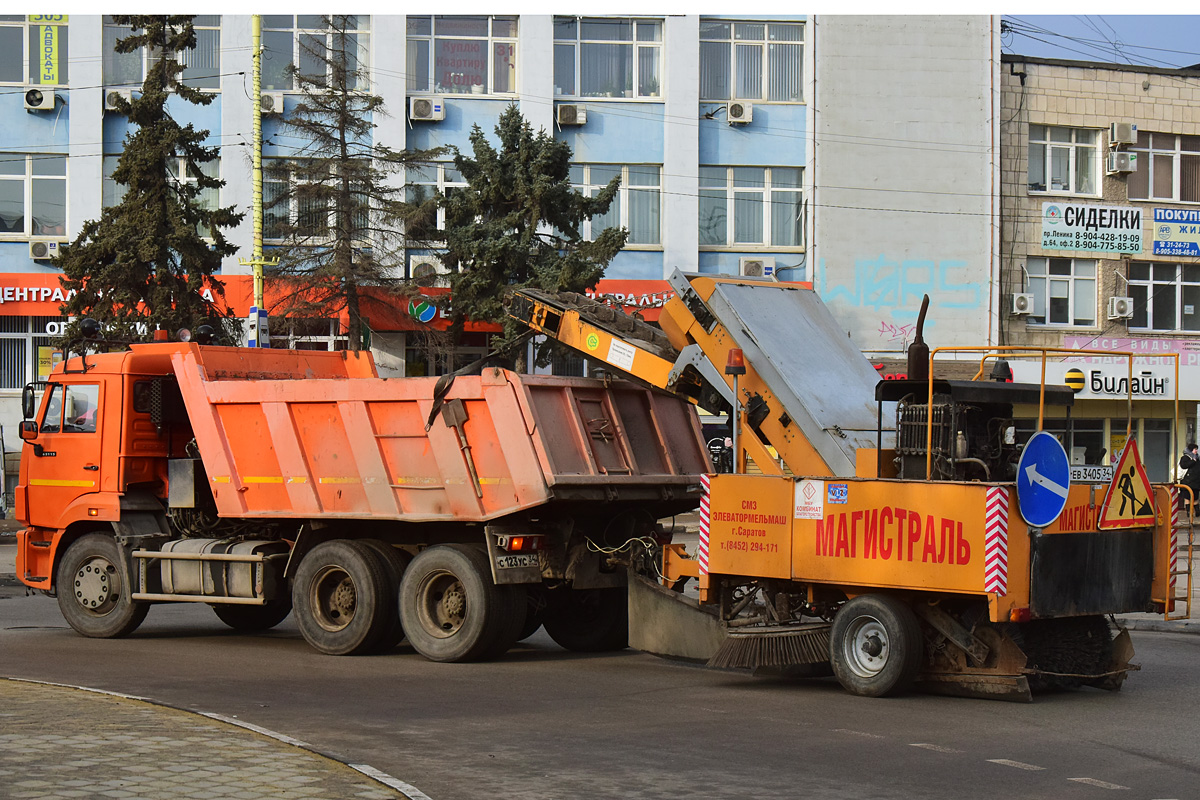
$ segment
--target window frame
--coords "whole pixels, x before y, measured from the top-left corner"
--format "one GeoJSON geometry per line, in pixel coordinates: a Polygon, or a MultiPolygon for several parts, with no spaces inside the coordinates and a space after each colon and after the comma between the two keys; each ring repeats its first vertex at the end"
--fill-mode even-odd
{"type": "Polygon", "coordinates": [[[1095,198],[1102,197],[1102,176],[1100,169],[1103,133],[1100,129],[1030,123],[1027,129],[1026,187],[1029,195],[1060,195],[1095,198]],[[1053,170],[1053,152],[1055,148],[1068,150],[1069,189],[1058,189],[1051,186],[1049,177],[1053,170]],[[1095,188],[1093,192],[1082,192],[1075,189],[1079,179],[1077,159],[1079,148],[1091,148],[1092,178],[1095,188]],[[1033,153],[1036,146],[1041,146],[1043,151],[1041,167],[1046,186],[1037,190],[1029,180],[1029,169],[1033,163],[1033,153]],[[1051,130],[1067,130],[1071,132],[1070,142],[1053,140],[1051,130]],[[1093,143],[1079,143],[1076,136],[1081,130],[1093,134],[1093,143]],[[1045,132],[1044,138],[1034,139],[1034,128],[1042,128],[1045,132]]]}
{"type": "MultiPolygon", "coordinates": [[[[61,361],[61,350],[52,346],[53,336],[46,333],[45,327],[48,322],[66,323],[66,319],[62,317],[38,317],[8,317],[0,330],[0,342],[18,341],[21,345],[22,375],[18,376],[15,385],[5,386],[2,379],[8,370],[0,369],[0,394],[20,392],[26,384],[43,377],[38,375],[38,346],[52,347],[51,352],[60,354],[59,361],[61,361]],[[24,330],[17,331],[7,329],[18,322],[24,330]]],[[[5,362],[6,356],[0,356],[0,366],[8,366],[5,362]]],[[[52,356],[51,367],[56,363],[52,356]]]]}
{"type": "Polygon", "coordinates": [[[1200,333],[1200,265],[1173,262],[1139,261],[1130,262],[1127,290],[1134,303],[1134,315],[1128,326],[1131,331],[1184,333],[1185,334],[1200,333]],[[1174,319],[1171,327],[1163,327],[1155,324],[1153,299],[1159,298],[1167,285],[1174,289],[1174,319]],[[1169,281],[1156,279],[1155,273],[1159,267],[1174,267],[1174,278],[1169,281]],[[1141,267],[1147,267],[1147,278],[1134,277],[1134,271],[1141,267]],[[1194,327],[1185,327],[1185,316],[1191,316],[1194,327]],[[1186,290],[1192,288],[1192,303],[1187,303],[1186,290]],[[1194,310],[1191,315],[1184,314],[1186,305],[1192,305],[1194,310]],[[1146,325],[1134,324],[1145,313],[1146,325]],[[1189,279],[1188,272],[1195,273],[1189,279]]]}
{"type": "MultiPolygon", "coordinates": [[[[113,207],[120,204],[129,188],[115,182],[112,177],[119,160],[120,154],[104,154],[102,158],[102,174],[101,205],[102,209],[113,207]],[[106,196],[111,190],[114,199],[111,204],[107,202],[106,196]]],[[[197,182],[197,177],[189,172],[186,156],[175,156],[176,166],[174,173],[169,174],[169,178],[172,183],[179,183],[181,175],[183,184],[193,184],[197,182]]],[[[214,177],[220,178],[220,170],[221,156],[217,157],[205,165],[213,170],[214,177]]],[[[215,187],[216,195],[213,205],[201,205],[206,209],[215,210],[220,208],[221,187],[215,187]]],[[[211,230],[208,235],[201,231],[202,238],[212,241],[211,230]]],[[[199,196],[203,204],[203,193],[199,196]]]]}
{"type": "Polygon", "coordinates": [[[23,86],[53,88],[65,88],[69,86],[70,39],[68,15],[48,15],[27,14],[23,15],[2,15],[6,17],[22,17],[21,21],[0,18],[0,28],[21,28],[21,81],[0,81],[0,86],[23,86]],[[34,70],[34,50],[30,42],[34,29],[52,25],[60,29],[58,36],[63,38],[59,47],[58,82],[46,83],[41,81],[40,68],[35,79],[34,70]]]}
{"type": "Polygon", "coordinates": [[[68,241],[70,200],[69,157],[64,153],[32,153],[4,152],[0,155],[0,160],[17,160],[9,157],[24,157],[25,170],[22,176],[0,174],[0,182],[11,182],[22,181],[22,195],[24,226],[22,232],[12,232],[0,231],[0,241],[68,241]],[[63,185],[62,233],[33,233],[33,226],[35,218],[33,199],[34,181],[61,181],[63,185]],[[35,159],[58,158],[63,159],[63,175],[35,175],[33,169],[35,159]]]}
{"type": "MultiPolygon", "coordinates": [[[[717,186],[715,181],[706,182],[705,177],[698,177],[697,187],[698,197],[702,202],[705,192],[725,191],[726,225],[724,244],[698,244],[699,251],[718,252],[742,252],[752,247],[755,251],[774,252],[805,252],[807,248],[804,239],[805,232],[801,219],[798,231],[799,243],[794,245],[778,245],[773,242],[772,210],[776,194],[794,193],[799,195],[800,207],[803,213],[805,198],[803,186],[804,168],[800,166],[777,165],[772,167],[756,165],[699,165],[703,169],[725,169],[724,186],[717,186]],[[761,242],[737,242],[736,194],[761,194],[763,207],[761,242]],[[763,169],[764,174],[762,187],[737,186],[736,171],[740,169],[763,169]],[[795,170],[800,174],[795,186],[789,185],[775,186],[773,178],[776,170],[795,170]]],[[[697,223],[699,229],[700,222],[699,217],[697,223]]]]}
{"type": "Polygon", "coordinates": [[[704,82],[700,81],[700,103],[722,103],[732,101],[749,101],[757,103],[786,104],[803,104],[807,102],[803,96],[805,79],[804,64],[804,49],[807,45],[806,36],[807,32],[805,21],[759,20],[749,20],[729,18],[702,17],[700,21],[701,31],[699,37],[701,51],[705,42],[715,44],[728,44],[729,83],[726,97],[704,97],[704,82]],[[798,76],[800,96],[795,99],[781,100],[769,99],[773,44],[795,45],[800,47],[798,76]],[[759,85],[762,89],[757,96],[740,96],[735,90],[739,83],[737,68],[738,64],[737,53],[738,47],[753,47],[756,43],[761,45],[759,85]],[[796,40],[782,40],[775,42],[770,37],[770,26],[784,26],[800,28],[800,38],[796,40]],[[762,25],[764,29],[764,39],[737,39],[737,25],[762,25]],[[714,25],[729,24],[729,38],[706,37],[704,30],[705,24],[714,25]]]}
{"type": "Polygon", "coordinates": [[[552,38],[552,72],[557,72],[557,49],[568,45],[572,47],[573,79],[574,93],[560,91],[556,74],[552,76],[555,100],[574,100],[590,102],[664,102],[666,93],[665,18],[650,16],[616,17],[556,15],[551,19],[554,30],[552,38]],[[582,64],[581,53],[583,44],[594,45],[628,45],[631,49],[631,96],[618,95],[582,94],[582,64]],[[585,21],[614,22],[628,22],[631,26],[631,39],[612,40],[583,38],[581,28],[585,21]],[[657,76],[657,91],[653,94],[640,94],[642,79],[639,52],[643,47],[656,49],[655,69],[657,76]],[[640,24],[658,25],[659,37],[655,40],[639,40],[638,28],[640,24]],[[559,25],[569,20],[573,21],[575,34],[573,39],[560,38],[558,32],[559,25]]]}
{"type": "MultiPolygon", "coordinates": [[[[117,54],[109,49],[107,45],[102,45],[104,49],[102,57],[102,82],[105,87],[118,87],[139,90],[144,83],[146,76],[161,52],[156,48],[141,47],[138,54],[140,58],[140,77],[134,81],[118,82],[110,79],[110,71],[115,65],[110,66],[110,59],[120,56],[128,57],[135,54],[117,54]]],[[[221,39],[223,15],[199,15],[216,17],[216,24],[198,24],[193,20],[194,31],[208,30],[215,31],[217,36],[216,49],[217,60],[216,71],[216,87],[199,87],[187,82],[182,71],[178,77],[180,83],[207,93],[219,93],[221,89],[221,54],[222,50],[221,39]]],[[[133,30],[130,26],[116,24],[110,21],[113,15],[105,14],[102,18],[102,38],[111,29],[133,30]]],[[[181,56],[180,66],[186,69],[187,53],[193,51],[185,51],[181,56]]]]}
{"type": "Polygon", "coordinates": [[[340,351],[349,349],[348,335],[340,331],[341,325],[338,317],[291,317],[271,316],[269,320],[270,331],[269,335],[274,346],[283,347],[279,340],[286,340],[286,349],[322,351],[340,351]],[[326,333],[296,332],[297,327],[304,324],[326,322],[326,333]],[[302,345],[323,344],[327,347],[321,348],[302,345]],[[279,329],[286,326],[286,332],[279,329]]]}
{"type": "MultiPolygon", "coordinates": [[[[269,157],[264,159],[263,176],[263,239],[265,243],[277,246],[289,242],[287,237],[275,236],[269,227],[276,224],[273,217],[269,223],[266,215],[273,213],[274,196],[268,189],[268,184],[283,184],[286,192],[296,179],[294,169],[288,168],[286,181],[279,181],[279,162],[289,164],[297,159],[286,157],[269,157]]],[[[325,213],[326,220],[323,228],[302,235],[303,239],[301,243],[306,246],[318,246],[328,243],[332,238],[330,233],[336,226],[336,210],[332,203],[327,203],[325,213]]],[[[291,192],[288,204],[287,224],[299,227],[301,198],[297,192],[291,192]]],[[[326,181],[333,181],[334,177],[330,176],[324,180],[295,181],[295,185],[319,185],[326,181]]],[[[372,243],[362,239],[355,239],[356,246],[367,247],[372,243]]],[[[367,220],[360,228],[371,229],[371,220],[367,220]]],[[[377,209],[373,207],[369,210],[372,216],[377,209]]]]}
{"type": "Polygon", "coordinates": [[[1197,161],[1196,166],[1200,171],[1200,136],[1138,130],[1138,138],[1146,137],[1146,142],[1144,146],[1139,142],[1129,146],[1128,151],[1137,155],[1138,169],[1128,177],[1127,188],[1127,197],[1130,202],[1168,202],[1186,204],[1200,204],[1200,179],[1197,183],[1195,199],[1187,200],[1181,199],[1183,184],[1183,162],[1185,157],[1192,157],[1197,161]],[[1156,156],[1169,156],[1172,162],[1171,169],[1171,195],[1166,197],[1156,195],[1154,191],[1156,156]],[[1146,177],[1146,197],[1136,197],[1133,193],[1133,184],[1136,175],[1141,175],[1144,168],[1146,177]],[[1156,146],[1159,137],[1171,137],[1173,141],[1173,150],[1156,146]],[[1184,139],[1196,139],[1195,149],[1184,149],[1184,139]]]}
{"type": "MultiPolygon", "coordinates": [[[[572,188],[583,193],[589,197],[593,197],[601,190],[607,186],[608,181],[601,182],[592,180],[592,168],[619,169],[621,181],[615,201],[619,203],[617,227],[623,227],[630,231],[631,238],[634,232],[629,223],[631,206],[630,195],[637,192],[656,195],[658,201],[657,214],[658,223],[655,242],[628,242],[623,250],[658,251],[663,249],[662,239],[663,213],[662,201],[663,177],[663,165],[646,163],[618,164],[595,162],[578,163],[572,162],[571,169],[583,169],[583,182],[576,182],[572,176],[572,188]],[[630,167],[639,168],[653,168],[658,170],[658,186],[630,185],[630,167]]],[[[580,235],[584,240],[591,241],[606,228],[592,231],[592,219],[584,219],[580,227],[580,235]]]]}
{"type": "Polygon", "coordinates": [[[518,46],[519,40],[520,20],[518,15],[463,15],[473,17],[481,17],[487,21],[488,32],[485,36],[458,34],[438,34],[438,20],[452,15],[408,15],[406,25],[406,43],[411,51],[413,41],[428,42],[428,58],[427,65],[428,85],[424,88],[416,86],[414,82],[416,75],[411,73],[406,77],[406,92],[410,94],[432,94],[452,96],[512,97],[516,95],[520,71],[518,46]],[[457,91],[437,83],[438,40],[481,41],[486,42],[486,84],[483,92],[475,92],[470,88],[465,91],[457,91]],[[495,87],[496,77],[496,47],[509,47],[509,59],[512,65],[511,76],[511,90],[498,92],[495,87]],[[512,35],[496,34],[497,20],[513,23],[515,31],[512,35]],[[415,20],[429,20],[429,34],[411,32],[415,20]]]}
{"type": "Polygon", "coordinates": [[[1099,321],[1098,289],[1099,285],[1099,260],[1094,258],[1082,258],[1051,256],[1027,256],[1025,265],[1027,281],[1026,292],[1033,294],[1035,298],[1035,310],[1027,319],[1027,326],[1041,328],[1095,329],[1099,321]],[[1064,280],[1069,284],[1067,300],[1071,322],[1058,322],[1049,320],[1052,282],[1064,280]],[[1087,322],[1077,322],[1074,315],[1078,294],[1079,284],[1090,284],[1092,319],[1087,322]],[[1049,272],[1053,261],[1070,261],[1070,274],[1049,272]],[[1076,266],[1091,263],[1092,275],[1076,274],[1076,266]],[[1045,262],[1045,272],[1034,272],[1030,264],[1038,261],[1045,262]],[[1043,291],[1034,287],[1035,281],[1045,282],[1043,291]],[[1039,302],[1045,313],[1038,315],[1037,310],[1039,302]]]}
{"type": "MultiPolygon", "coordinates": [[[[346,34],[358,36],[359,45],[357,59],[362,85],[355,86],[351,91],[366,93],[371,92],[371,59],[373,55],[371,40],[373,35],[371,31],[372,15],[355,15],[358,27],[346,30],[346,34]]],[[[301,36],[332,35],[332,28],[322,28],[302,27],[299,22],[300,17],[313,16],[329,17],[330,15],[291,14],[292,25],[286,28],[267,24],[268,17],[286,15],[264,15],[262,29],[264,40],[264,54],[268,52],[265,40],[267,33],[289,32],[291,53],[289,64],[299,64],[301,56],[300,41],[301,36]]],[[[303,93],[294,85],[282,87],[265,83],[266,74],[264,69],[262,91],[273,91],[289,93],[303,93]]],[[[329,75],[328,71],[325,77],[328,81],[329,75]]]]}

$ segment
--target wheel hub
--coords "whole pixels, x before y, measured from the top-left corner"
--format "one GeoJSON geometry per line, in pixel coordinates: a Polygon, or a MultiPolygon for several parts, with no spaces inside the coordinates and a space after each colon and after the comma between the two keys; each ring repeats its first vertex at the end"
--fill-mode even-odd
{"type": "Polygon", "coordinates": [[[443,610],[448,617],[462,617],[466,604],[464,595],[458,586],[444,593],[442,601],[443,610]]]}
{"type": "Polygon", "coordinates": [[[447,638],[455,635],[461,628],[469,612],[466,590],[458,577],[447,571],[438,571],[426,577],[418,590],[418,611],[421,624],[425,631],[438,638],[447,638]]]}
{"type": "Polygon", "coordinates": [[[107,559],[96,557],[85,562],[79,569],[74,578],[73,592],[76,599],[82,608],[95,612],[102,613],[109,611],[119,595],[115,567],[107,559]]]}
{"type": "Polygon", "coordinates": [[[312,583],[314,618],[322,628],[331,632],[341,631],[353,622],[357,606],[357,589],[351,576],[339,567],[330,566],[318,575],[312,583]]]}
{"type": "Polygon", "coordinates": [[[866,678],[874,677],[884,670],[887,665],[890,652],[888,633],[882,623],[873,617],[865,616],[853,621],[844,642],[844,652],[845,660],[851,670],[861,677],[866,678]]]}

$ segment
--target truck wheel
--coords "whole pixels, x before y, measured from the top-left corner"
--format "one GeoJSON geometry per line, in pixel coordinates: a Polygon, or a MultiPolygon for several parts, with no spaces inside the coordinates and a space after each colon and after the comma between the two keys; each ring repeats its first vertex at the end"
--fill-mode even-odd
{"type": "Polygon", "coordinates": [[[861,696],[878,697],[902,692],[911,685],[922,663],[923,641],[917,618],[911,608],[896,598],[886,595],[861,595],[845,603],[835,614],[831,635],[830,653],[834,674],[846,691],[861,696]]]}
{"type": "Polygon", "coordinates": [[[213,611],[220,620],[234,630],[245,632],[254,632],[268,630],[282,622],[292,611],[292,598],[286,594],[260,606],[229,604],[212,604],[213,611]]]}
{"type": "Polygon", "coordinates": [[[559,589],[547,592],[548,605],[545,612],[544,627],[553,640],[565,649],[581,652],[600,652],[624,649],[628,644],[628,610],[627,589],[623,587],[585,590],[559,589]]]}
{"type": "Polygon", "coordinates": [[[320,652],[333,655],[355,655],[372,651],[385,631],[389,616],[384,609],[391,604],[387,594],[388,583],[382,558],[378,553],[360,542],[348,540],[332,540],[317,545],[302,559],[293,584],[292,597],[297,623],[306,641],[320,652]]]}
{"type": "Polygon", "coordinates": [[[463,662],[480,660],[488,656],[507,630],[501,627],[512,610],[512,595],[493,584],[487,556],[480,550],[459,545],[441,545],[428,548],[417,555],[407,569],[401,582],[400,599],[401,620],[409,641],[418,652],[429,660],[441,662],[463,662]]]}
{"type": "Polygon", "coordinates": [[[360,542],[375,551],[382,557],[386,566],[385,573],[388,583],[386,594],[392,600],[386,610],[388,621],[383,634],[377,645],[377,652],[385,652],[394,648],[406,637],[399,616],[399,587],[404,572],[413,557],[407,552],[394,547],[380,540],[368,539],[360,542]]]}
{"type": "Polygon", "coordinates": [[[123,584],[120,567],[121,550],[111,536],[94,533],[85,535],[69,547],[60,565],[58,573],[57,597],[61,612],[70,626],[80,634],[93,638],[119,638],[133,632],[145,618],[149,608],[147,603],[131,601],[131,589],[123,584]]]}
{"type": "Polygon", "coordinates": [[[483,659],[488,660],[502,656],[520,640],[526,623],[528,601],[525,585],[500,585],[495,587],[501,601],[499,605],[500,615],[492,644],[485,653],[483,659]]]}

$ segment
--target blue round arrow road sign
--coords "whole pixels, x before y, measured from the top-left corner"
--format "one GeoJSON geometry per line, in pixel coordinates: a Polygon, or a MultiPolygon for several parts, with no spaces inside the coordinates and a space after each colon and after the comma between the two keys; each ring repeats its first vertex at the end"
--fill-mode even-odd
{"type": "Polygon", "coordinates": [[[1026,522],[1032,527],[1043,528],[1055,521],[1064,509],[1070,485],[1070,468],[1065,450],[1057,438],[1045,431],[1039,431],[1030,438],[1023,451],[1018,464],[1016,490],[1019,509],[1026,522]]]}

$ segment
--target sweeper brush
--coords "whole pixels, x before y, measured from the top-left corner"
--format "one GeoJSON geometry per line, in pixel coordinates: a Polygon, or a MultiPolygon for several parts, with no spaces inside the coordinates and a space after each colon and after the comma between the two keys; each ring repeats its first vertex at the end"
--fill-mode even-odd
{"type": "Polygon", "coordinates": [[[829,662],[831,624],[818,623],[797,626],[777,626],[748,629],[729,630],[725,639],[718,650],[707,663],[708,667],[727,668],[737,668],[781,667],[829,662]]]}

